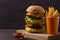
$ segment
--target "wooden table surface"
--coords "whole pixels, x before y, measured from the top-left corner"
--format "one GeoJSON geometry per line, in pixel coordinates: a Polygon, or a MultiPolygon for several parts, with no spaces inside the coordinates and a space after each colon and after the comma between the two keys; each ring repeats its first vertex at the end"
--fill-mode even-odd
{"type": "MultiPolygon", "coordinates": [[[[16,39],[13,37],[13,33],[17,30],[15,29],[0,29],[0,40],[19,40],[21,39],[16,39]]],[[[27,38],[22,39],[25,40],[33,40],[35,39],[27,38]]]]}
{"type": "MultiPolygon", "coordinates": [[[[45,34],[37,34],[29,33],[25,32],[25,38],[22,40],[48,40],[48,38],[51,38],[49,40],[60,40],[60,35],[56,36],[53,37],[53,36],[45,34]]],[[[0,29],[0,40],[18,40],[20,39],[16,39],[13,37],[13,33],[17,30],[15,29],[0,29]]]]}
{"type": "Polygon", "coordinates": [[[11,29],[0,29],[0,40],[15,40],[12,35],[16,30],[14,29],[15,30],[11,29]]]}

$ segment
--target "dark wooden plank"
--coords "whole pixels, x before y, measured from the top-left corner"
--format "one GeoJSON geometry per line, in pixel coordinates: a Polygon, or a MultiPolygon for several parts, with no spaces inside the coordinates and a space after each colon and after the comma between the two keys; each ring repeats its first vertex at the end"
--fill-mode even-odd
{"type": "Polygon", "coordinates": [[[25,31],[24,30],[25,34],[25,38],[29,38],[37,40],[60,40],[60,33],[56,35],[49,35],[44,33],[40,34],[33,33],[29,33],[25,31]]]}

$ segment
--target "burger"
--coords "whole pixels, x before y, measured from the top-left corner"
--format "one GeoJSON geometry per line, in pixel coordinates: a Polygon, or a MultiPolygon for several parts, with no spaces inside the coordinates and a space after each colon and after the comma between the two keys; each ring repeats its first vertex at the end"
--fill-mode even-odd
{"type": "Polygon", "coordinates": [[[25,10],[27,11],[25,19],[26,25],[25,24],[25,29],[27,32],[36,33],[40,33],[45,31],[45,28],[43,24],[44,20],[44,16],[43,18],[45,12],[44,8],[40,6],[34,5],[30,6],[25,10]]]}

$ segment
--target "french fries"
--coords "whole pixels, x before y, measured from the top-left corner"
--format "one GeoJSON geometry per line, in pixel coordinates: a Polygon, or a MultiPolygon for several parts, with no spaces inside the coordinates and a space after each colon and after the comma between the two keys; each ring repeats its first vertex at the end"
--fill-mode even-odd
{"type": "Polygon", "coordinates": [[[53,16],[57,17],[59,14],[57,10],[56,9],[53,15],[53,16]]]}
{"type": "Polygon", "coordinates": [[[48,13],[46,9],[46,17],[48,17],[48,13]]]}
{"type": "Polygon", "coordinates": [[[46,17],[58,17],[59,15],[59,14],[58,10],[55,10],[54,7],[49,7],[48,9],[48,13],[46,10],[46,17]]]}
{"type": "Polygon", "coordinates": [[[49,6],[49,15],[52,16],[54,11],[54,8],[52,7],[50,8],[49,6]]]}

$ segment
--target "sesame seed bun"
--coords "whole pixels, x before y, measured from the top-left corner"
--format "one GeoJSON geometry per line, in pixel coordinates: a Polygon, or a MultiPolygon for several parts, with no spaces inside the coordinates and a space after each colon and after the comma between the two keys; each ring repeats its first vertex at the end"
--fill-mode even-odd
{"type": "Polygon", "coordinates": [[[32,6],[30,6],[25,10],[29,13],[45,13],[45,11],[43,7],[34,5],[32,6]]]}

